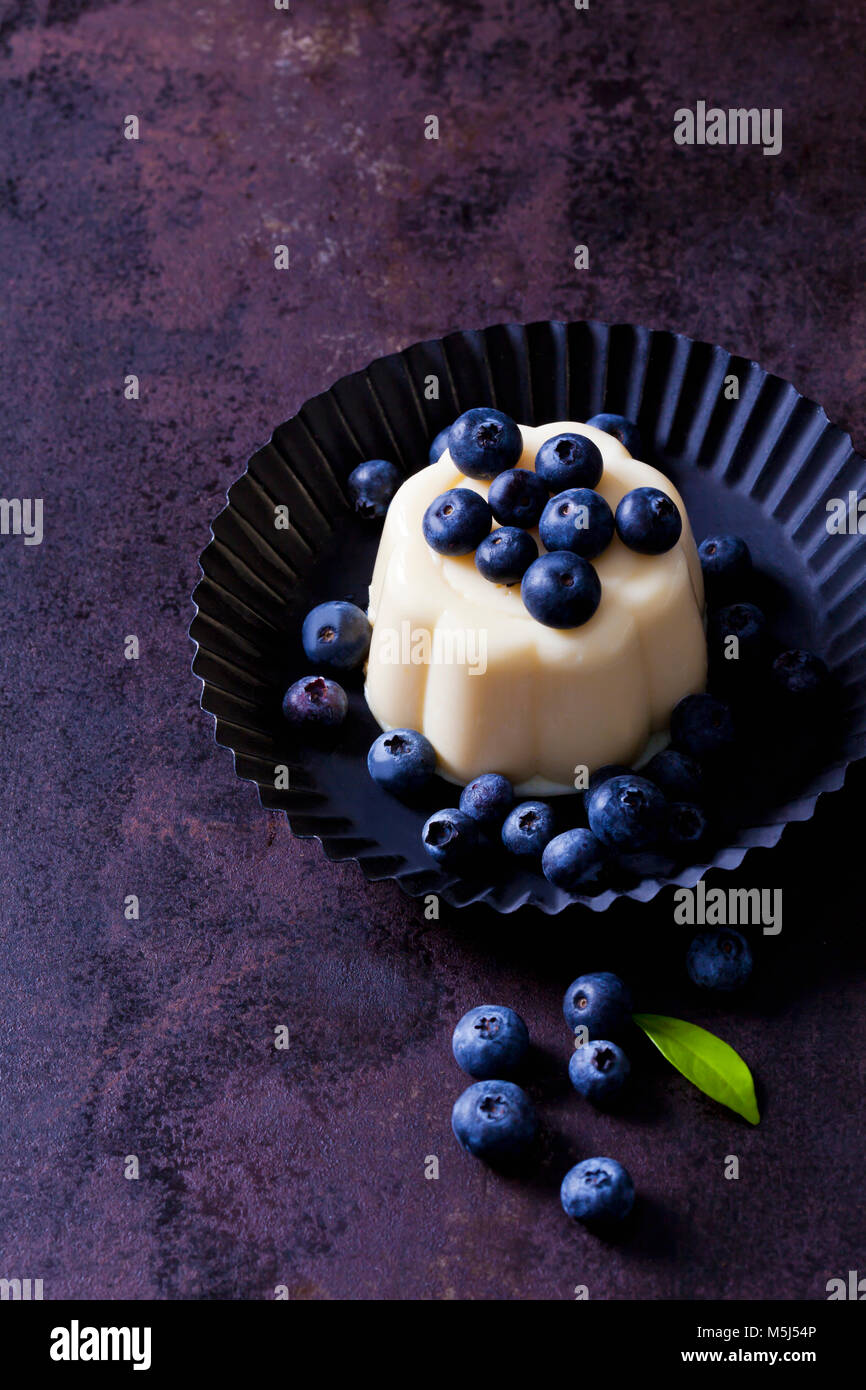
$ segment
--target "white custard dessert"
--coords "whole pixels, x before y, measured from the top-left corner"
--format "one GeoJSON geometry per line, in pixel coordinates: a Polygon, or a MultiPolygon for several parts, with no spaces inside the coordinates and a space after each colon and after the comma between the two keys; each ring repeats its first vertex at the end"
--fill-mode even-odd
{"type": "Polygon", "coordinates": [[[589,425],[558,421],[538,428],[520,426],[524,450],[517,466],[530,469],[544,440],[565,432],[587,435],[603,454],[604,471],[597,490],[614,511],[625,493],[640,487],[660,488],[677,504],[683,523],[679,541],[664,554],[644,555],[626,547],[617,535],[593,562],[602,587],[601,603],[584,625],[566,630],[546,626],[534,619],[523,605],[520,584],[492,584],[480,574],[471,554],[449,558],[429,548],[422,532],[423,515],[432,501],[450,488],[469,488],[486,497],[489,484],[463,475],[448,454],[409,478],[398,490],[388,509],[370,588],[369,617],[373,626],[365,689],[367,703],[382,729],[405,727],[425,733],[435,748],[442,776],[462,785],[483,772],[499,772],[510,779],[520,793],[574,792],[577,769],[620,763],[633,765],[663,741],[673,708],[684,696],[705,689],[707,660],[703,618],[703,581],[695,543],[680,495],[658,470],[632,457],[617,439],[589,425]]]}

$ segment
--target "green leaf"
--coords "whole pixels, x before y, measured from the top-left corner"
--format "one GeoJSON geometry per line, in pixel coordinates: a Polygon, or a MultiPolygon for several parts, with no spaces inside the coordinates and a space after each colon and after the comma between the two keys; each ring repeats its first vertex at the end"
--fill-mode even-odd
{"type": "Polygon", "coordinates": [[[736,1051],[721,1039],[703,1028],[680,1019],[650,1014],[634,1014],[634,1020],[671,1064],[704,1093],[730,1108],[755,1126],[760,1120],[753,1079],[746,1064],[736,1051]]]}

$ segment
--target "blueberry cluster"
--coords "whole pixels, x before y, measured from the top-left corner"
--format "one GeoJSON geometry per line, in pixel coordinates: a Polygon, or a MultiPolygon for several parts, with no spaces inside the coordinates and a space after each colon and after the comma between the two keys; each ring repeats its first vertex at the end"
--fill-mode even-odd
{"type": "MultiPolygon", "coordinates": [[[[702,770],[691,756],[674,749],[657,754],[642,777],[615,765],[597,770],[579,804],[589,823],[559,831],[558,816],[549,802],[537,798],[518,801],[510,780],[495,772],[481,774],[463,788],[458,805],[435,811],[424,823],[421,838],[426,851],[440,867],[456,872],[469,872],[481,852],[501,848],[530,867],[537,864],[550,882],[572,894],[598,892],[613,880],[616,867],[651,868],[648,855],[675,857],[699,843],[707,824],[698,801],[702,770]]],[[[373,778],[394,795],[409,799],[430,783],[436,768],[435,750],[425,736],[414,730],[401,729],[379,734],[368,753],[368,768],[373,778]]]]}
{"type": "MultiPolygon", "coordinates": [[[[677,544],[683,525],[677,506],[663,491],[650,487],[636,488],[623,497],[615,513],[596,490],[604,472],[601,450],[586,436],[565,432],[549,438],[537,450],[534,471],[517,467],[523,449],[520,429],[510,417],[490,407],[468,410],[437,436],[431,449],[431,461],[436,461],[447,448],[456,467],[468,477],[491,482],[486,500],[470,488],[453,488],[434,499],[424,514],[422,530],[429,547],[446,556],[474,555],[478,571],[493,584],[520,584],[523,603],[534,619],[547,626],[564,629],[580,626],[593,616],[601,600],[601,584],[591,562],[607,548],[616,532],[628,547],[645,554],[660,554],[677,544]],[[537,526],[545,552],[541,556],[531,530],[537,526]]],[[[602,414],[588,422],[620,439],[633,454],[642,452],[636,425],[622,417],[602,414]]]]}
{"type": "Polygon", "coordinates": [[[698,548],[707,600],[707,635],[710,685],[724,695],[734,707],[745,698],[760,707],[772,701],[784,719],[792,717],[801,724],[816,717],[831,685],[826,665],[817,655],[801,649],[783,650],[773,640],[766,617],[752,599],[758,583],[747,543],[735,535],[714,535],[706,538],[698,548]]]}
{"type": "MultiPolygon", "coordinates": [[[[453,1033],[452,1050],[457,1064],[473,1078],[473,1083],[457,1098],[452,1111],[452,1131],[464,1151],[496,1167],[524,1162],[533,1149],[540,1128],[536,1110],[527,1092],[513,1079],[527,1071],[531,1041],[525,1022],[514,1010],[505,1006],[482,1004],[462,1016],[453,1033]]],[[[629,1063],[620,1046],[609,1038],[624,1035],[631,1023],[632,1000],[623,982],[609,972],[579,976],[565,993],[564,1014],[572,1034],[580,1027],[587,1040],[573,1051],[567,1072],[575,1091],[600,1109],[612,1107],[630,1073],[629,1063]]],[[[634,1184],[627,1170],[613,1158],[593,1157],[578,1163],[565,1174],[560,1189],[561,1205],[568,1216],[598,1230],[616,1225],[629,1215],[634,1202],[634,1184]]]]}
{"type": "MultiPolygon", "coordinates": [[[[455,1061],[474,1081],[452,1105],[452,1130],[462,1149],[494,1167],[523,1167],[536,1146],[540,1127],[536,1110],[524,1086],[531,1068],[530,1033],[523,1018],[508,1006],[484,1003],[466,1012],[453,1030],[452,1050],[455,1061]]],[[[629,989],[617,975],[604,971],[582,974],[572,981],[563,997],[563,1015],[574,1043],[566,1071],[574,1091],[598,1110],[614,1111],[628,1094],[631,1065],[623,1046],[639,1035],[633,1025],[633,1003],[629,989]]],[[[636,1189],[624,1165],[609,1157],[592,1157],[579,1162],[564,1175],[560,1189],[561,1206],[569,1217],[601,1232],[624,1221],[633,1208],[636,1189]]],[[[751,972],[751,954],[744,938],[736,931],[724,930],[699,934],[688,949],[687,966],[690,977],[699,987],[729,992],[745,984],[751,972]]]]}
{"type": "Polygon", "coordinates": [[[372,629],[366,614],[352,602],[337,600],[319,604],[307,614],[302,627],[302,643],[306,657],[312,663],[329,672],[328,676],[318,674],[304,677],[294,682],[285,693],[282,703],[283,716],[292,725],[305,727],[308,731],[334,729],[341,725],[348,711],[348,698],[342,686],[330,677],[334,674],[346,675],[359,669],[366,659],[371,641],[372,629]]]}

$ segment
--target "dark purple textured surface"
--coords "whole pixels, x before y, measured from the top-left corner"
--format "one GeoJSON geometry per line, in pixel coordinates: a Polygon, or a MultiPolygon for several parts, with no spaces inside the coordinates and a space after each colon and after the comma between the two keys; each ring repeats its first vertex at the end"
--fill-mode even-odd
{"type": "Polygon", "coordinates": [[[854,794],[833,797],[774,854],[756,854],[736,881],[785,888],[785,930],[759,942],[758,982],[745,1000],[717,1006],[695,996],[681,972],[688,930],[672,926],[671,900],[549,920],[448,912],[432,923],[392,885],[369,887],[261,811],[199,712],[186,635],[196,562],[225,489],[272,427],[336,377],[412,340],[506,318],[596,317],[674,328],[752,355],[825,405],[862,451],[865,296],[856,250],[865,238],[860,70],[866,23],[844,6],[594,5],[583,14],[563,0],[465,5],[293,0],[289,16],[250,0],[208,7],[4,0],[0,5],[0,259],[3,311],[0,399],[5,497],[44,497],[44,544],[2,536],[2,846],[0,850],[0,1277],[44,1278],[46,1297],[267,1297],[282,1283],[294,1298],[569,1298],[579,1283],[595,1298],[823,1298],[827,1279],[864,1266],[860,1197],[864,1037],[861,862],[854,794]],[[597,1117],[570,1095],[563,1075],[569,1043],[558,1008],[565,984],[585,968],[621,968],[645,1010],[676,1012],[719,1029],[755,1071],[764,1118],[755,1131],[697,1094],[646,1050],[633,1060],[644,1083],[620,1117],[597,1117]],[[529,1183],[490,1176],[456,1150],[448,1118],[462,1078],[449,1057],[450,1030],[462,1010],[486,998],[518,1007],[540,1047],[533,1089],[547,1125],[543,1163],[529,1183]],[[634,1233],[614,1248],[570,1228],[557,1205],[558,1180],[569,1163],[602,1151],[626,1161],[642,1194],[634,1233]],[[672,111],[698,101],[784,108],[784,153],[772,160],[753,149],[676,149],[672,111]],[[141,376],[141,401],[122,399],[125,373],[141,376]],[[576,241],[590,245],[590,272],[571,266],[576,241]],[[273,246],[290,245],[292,270],[274,271],[273,246]],[[121,138],[127,113],[141,116],[140,142],[121,138]],[[423,140],[424,116],[441,118],[439,143],[423,140]],[[124,636],[139,635],[140,660],[123,660],[124,636]],[[123,899],[140,896],[141,920],[124,920],[123,899]],[[126,1154],[139,1155],[141,1179],[122,1177],[126,1154]],[[289,1051],[273,1051],[273,1028],[287,1024],[289,1051]],[[727,1154],[740,1156],[740,1180],[724,1180],[727,1154]],[[423,1178],[429,1154],[440,1158],[439,1181],[423,1178]]]}

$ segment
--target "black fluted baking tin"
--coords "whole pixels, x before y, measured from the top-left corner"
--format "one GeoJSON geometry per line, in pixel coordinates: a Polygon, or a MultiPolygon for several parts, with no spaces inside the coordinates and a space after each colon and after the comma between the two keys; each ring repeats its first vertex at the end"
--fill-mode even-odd
{"type": "Polygon", "coordinates": [[[751,360],[671,332],[595,322],[542,322],[454,333],[378,359],[307,402],[252,458],[230,490],[199,563],[203,575],[194,592],[194,672],[202,681],[201,707],[214,717],[216,742],[232,750],[238,776],[256,782],[263,807],[285,811],[294,835],[318,838],[329,860],[356,860],[369,880],[394,879],[413,897],[434,893],[456,907],[480,900],[501,913],[532,905],[552,914],[577,901],[601,912],[620,895],[648,902],[665,884],[692,886],[709,868],[736,869],[751,847],[777,844],[787,823],[810,818],[820,794],[842,787],[847,766],[866,752],[866,581],[863,537],[827,534],[827,501],[866,491],[866,463],[820,407],[751,360]],[[350,688],[350,714],[333,748],[301,746],[289,733],[280,714],[281,693],[292,680],[309,673],[299,640],[300,623],[308,608],[328,598],[349,597],[364,607],[381,529],[353,516],[344,489],[349,472],[366,457],[390,457],[406,476],[426,465],[431,438],[466,408],[492,404],[525,424],[586,419],[604,409],[638,420],[649,460],[669,475],[682,494],[697,538],[721,529],[741,534],[781,597],[773,623],[783,643],[815,649],[827,659],[841,687],[844,728],[825,764],[807,774],[794,793],[745,817],[724,846],[670,878],[648,878],[625,890],[574,899],[509,860],[497,860],[495,874],[470,880],[439,871],[421,848],[420,829],[429,808],[456,803],[457,790],[439,781],[426,809],[407,809],[370,781],[365,754],[378,729],[357,686],[350,688]],[[275,527],[275,506],[289,506],[290,529],[275,527]],[[275,788],[275,768],[288,767],[289,790],[275,788]],[[426,400],[431,376],[439,381],[439,400],[426,400]],[[728,377],[737,377],[738,398],[724,388],[728,377]]]}

